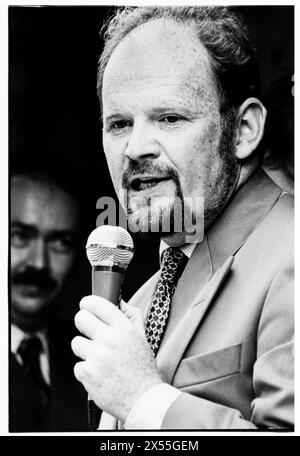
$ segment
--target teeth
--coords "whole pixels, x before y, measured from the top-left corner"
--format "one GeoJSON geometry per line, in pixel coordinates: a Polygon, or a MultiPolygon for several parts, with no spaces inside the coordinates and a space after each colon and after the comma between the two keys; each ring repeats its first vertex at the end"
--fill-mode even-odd
{"type": "Polygon", "coordinates": [[[169,180],[166,178],[157,178],[155,179],[143,180],[137,179],[132,182],[132,188],[137,191],[140,191],[149,188],[153,187],[162,182],[165,180],[169,180]]]}
{"type": "Polygon", "coordinates": [[[155,185],[156,185],[157,182],[155,181],[148,181],[146,182],[141,182],[139,185],[140,190],[145,190],[143,189],[149,188],[155,185]]]}

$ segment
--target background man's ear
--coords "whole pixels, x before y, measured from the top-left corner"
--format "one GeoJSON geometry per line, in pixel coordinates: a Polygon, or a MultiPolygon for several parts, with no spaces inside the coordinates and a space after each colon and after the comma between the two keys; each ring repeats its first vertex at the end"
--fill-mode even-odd
{"type": "Polygon", "coordinates": [[[263,136],[266,117],[267,113],[266,109],[258,99],[254,98],[249,98],[239,107],[236,140],[236,149],[235,153],[238,160],[246,160],[255,150],[258,146],[263,136]]]}

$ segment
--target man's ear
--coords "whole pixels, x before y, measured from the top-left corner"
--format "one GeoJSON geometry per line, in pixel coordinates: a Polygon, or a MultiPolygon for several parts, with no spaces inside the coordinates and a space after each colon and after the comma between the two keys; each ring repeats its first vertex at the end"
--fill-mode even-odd
{"type": "Polygon", "coordinates": [[[236,149],[235,153],[238,160],[246,160],[255,150],[258,146],[263,136],[267,111],[261,102],[255,98],[249,98],[240,106],[237,119],[236,149]]]}

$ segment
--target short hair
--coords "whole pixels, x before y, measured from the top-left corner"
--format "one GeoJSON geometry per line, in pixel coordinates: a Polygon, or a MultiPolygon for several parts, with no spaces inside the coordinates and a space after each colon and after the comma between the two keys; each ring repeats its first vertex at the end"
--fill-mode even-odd
{"type": "Polygon", "coordinates": [[[101,103],[101,95],[103,80],[103,75],[107,64],[114,50],[126,35],[136,28],[145,23],[160,19],[169,19],[181,24],[186,24],[194,30],[209,54],[218,91],[221,115],[241,105],[244,100],[250,97],[260,97],[260,85],[259,68],[254,50],[250,44],[246,26],[238,13],[227,7],[212,6],[208,7],[194,6],[166,7],[153,6],[155,7],[130,7],[118,8],[116,12],[103,28],[104,36],[104,47],[99,60],[97,83],[97,91],[101,103]]]}
{"type": "Polygon", "coordinates": [[[47,186],[54,185],[66,193],[79,203],[81,198],[80,191],[79,180],[76,174],[66,162],[64,159],[56,160],[50,160],[44,157],[37,158],[37,157],[26,155],[21,155],[19,156],[12,156],[10,159],[9,173],[11,177],[20,176],[24,177],[31,181],[47,186]]]}

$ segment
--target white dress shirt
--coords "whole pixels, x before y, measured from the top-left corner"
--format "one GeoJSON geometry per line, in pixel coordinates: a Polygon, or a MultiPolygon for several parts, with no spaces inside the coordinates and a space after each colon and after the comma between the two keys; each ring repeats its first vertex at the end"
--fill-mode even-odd
{"type": "MultiPolygon", "coordinates": [[[[182,252],[189,258],[190,258],[197,244],[195,243],[188,243],[190,244],[185,244],[179,247],[182,252]]],[[[170,246],[164,241],[162,239],[160,243],[160,250],[159,248],[160,255],[160,259],[164,250],[170,246]]]]}
{"type": "MultiPolygon", "coordinates": [[[[40,355],[40,366],[42,374],[46,384],[50,385],[50,377],[49,354],[49,347],[47,335],[47,331],[44,329],[29,334],[36,336],[40,339],[43,349],[40,355]]],[[[19,364],[22,365],[23,363],[21,358],[18,354],[18,349],[23,339],[30,335],[12,323],[11,330],[11,350],[19,364]]]]}

